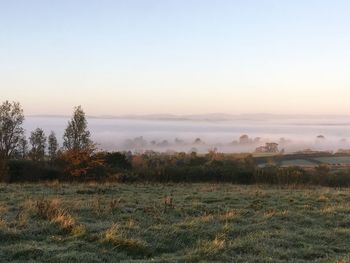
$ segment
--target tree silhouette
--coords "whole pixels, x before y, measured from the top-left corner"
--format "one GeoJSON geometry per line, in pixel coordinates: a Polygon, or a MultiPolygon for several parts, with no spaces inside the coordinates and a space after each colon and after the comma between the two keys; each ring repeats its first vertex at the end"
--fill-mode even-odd
{"type": "Polygon", "coordinates": [[[55,134],[52,130],[48,138],[48,153],[50,160],[54,160],[57,157],[59,145],[55,134]]]}
{"type": "Polygon", "coordinates": [[[45,157],[45,153],[46,143],[47,139],[43,130],[39,128],[38,128],[32,132],[30,137],[29,140],[32,147],[30,152],[30,156],[32,160],[37,161],[43,161],[45,157]]]}
{"type": "Polygon", "coordinates": [[[17,102],[11,102],[6,101],[0,105],[0,155],[4,158],[8,159],[14,155],[20,141],[24,136],[24,130],[22,126],[24,119],[23,111],[20,104],[17,102]]]}
{"type": "Polygon", "coordinates": [[[72,119],[70,120],[66,129],[63,137],[64,141],[63,146],[68,150],[85,150],[91,147],[92,143],[91,139],[90,138],[90,133],[87,128],[87,122],[84,111],[82,110],[81,106],[79,106],[75,108],[72,119]]]}

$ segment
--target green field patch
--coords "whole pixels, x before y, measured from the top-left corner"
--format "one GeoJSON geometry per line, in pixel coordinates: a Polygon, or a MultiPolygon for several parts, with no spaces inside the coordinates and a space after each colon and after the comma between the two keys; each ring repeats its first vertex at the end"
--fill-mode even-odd
{"type": "Polygon", "coordinates": [[[350,165],[350,156],[337,156],[333,157],[323,157],[313,158],[318,161],[326,164],[337,165],[350,165]]]}
{"type": "Polygon", "coordinates": [[[285,160],[280,163],[280,166],[285,167],[295,166],[304,167],[311,167],[316,166],[316,164],[310,161],[303,159],[297,159],[293,160],[285,160]]]}

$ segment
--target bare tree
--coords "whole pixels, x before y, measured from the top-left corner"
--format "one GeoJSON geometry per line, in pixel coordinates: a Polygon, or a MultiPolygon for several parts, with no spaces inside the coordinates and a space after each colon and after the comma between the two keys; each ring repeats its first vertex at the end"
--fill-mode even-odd
{"type": "Polygon", "coordinates": [[[23,111],[19,102],[11,102],[6,101],[0,105],[0,154],[2,157],[7,159],[12,157],[17,147],[24,135],[24,130],[22,126],[24,119],[23,111]]]}
{"type": "Polygon", "coordinates": [[[45,152],[46,144],[47,139],[43,130],[39,128],[38,128],[32,132],[30,137],[29,140],[31,144],[32,147],[30,153],[30,157],[35,161],[40,161],[44,160],[45,156],[45,152]]]}
{"type": "Polygon", "coordinates": [[[66,129],[63,137],[64,141],[64,147],[68,150],[85,150],[92,147],[92,142],[90,138],[90,133],[87,128],[87,122],[84,111],[82,110],[81,106],[79,106],[75,108],[73,116],[66,129]]]}

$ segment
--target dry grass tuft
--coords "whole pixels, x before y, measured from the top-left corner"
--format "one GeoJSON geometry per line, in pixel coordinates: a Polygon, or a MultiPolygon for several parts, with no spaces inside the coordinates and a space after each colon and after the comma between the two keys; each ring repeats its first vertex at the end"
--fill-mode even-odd
{"type": "Polygon", "coordinates": [[[81,224],[79,225],[77,225],[72,228],[71,232],[74,237],[81,237],[87,234],[87,230],[85,226],[81,224]]]}
{"type": "Polygon", "coordinates": [[[0,214],[3,214],[7,212],[8,210],[8,206],[7,208],[6,204],[0,204],[0,214]]]}
{"type": "Polygon", "coordinates": [[[200,192],[214,192],[218,191],[219,187],[217,184],[209,184],[201,186],[198,190],[200,192]]]}
{"type": "Polygon", "coordinates": [[[324,195],[320,195],[317,201],[320,202],[328,202],[329,200],[329,198],[328,197],[324,195]]]}
{"type": "Polygon", "coordinates": [[[221,221],[222,220],[226,220],[226,221],[235,219],[236,218],[240,216],[240,215],[239,211],[235,210],[230,210],[226,212],[220,216],[221,221]]]}
{"type": "Polygon", "coordinates": [[[288,212],[287,210],[280,211],[274,210],[276,209],[272,209],[267,211],[264,213],[264,218],[266,219],[277,218],[284,219],[288,218],[289,213],[288,212]]]}
{"type": "Polygon", "coordinates": [[[7,227],[7,223],[5,219],[0,218],[0,228],[6,228],[7,227]]]}
{"type": "Polygon", "coordinates": [[[91,209],[92,209],[94,214],[96,215],[100,215],[104,213],[104,207],[100,198],[98,197],[93,197],[91,204],[91,209]]]}
{"type": "Polygon", "coordinates": [[[69,214],[67,210],[61,207],[60,202],[58,199],[54,199],[50,200],[43,199],[36,202],[36,215],[40,218],[46,220],[47,220],[60,226],[62,229],[67,230],[72,230],[76,223],[75,219],[69,214]]]}
{"type": "Polygon", "coordinates": [[[118,200],[114,199],[112,199],[109,204],[110,210],[112,213],[118,208],[118,204],[119,204],[118,200]]]}
{"type": "Polygon", "coordinates": [[[213,240],[203,242],[198,249],[199,254],[204,255],[210,257],[217,255],[224,251],[226,247],[227,242],[226,240],[226,236],[223,234],[219,234],[221,235],[217,235],[213,240]]]}
{"type": "Polygon", "coordinates": [[[126,227],[130,229],[138,228],[138,226],[137,222],[133,219],[129,219],[126,224],[126,227]]]}
{"type": "Polygon", "coordinates": [[[111,244],[115,247],[132,254],[149,254],[148,250],[147,245],[145,242],[138,239],[128,238],[126,237],[124,232],[122,231],[121,230],[118,224],[113,224],[110,228],[105,231],[102,238],[102,242],[111,244]]]}
{"type": "Polygon", "coordinates": [[[349,263],[350,261],[350,259],[348,259],[344,258],[344,259],[339,260],[334,263],[349,263]]]}
{"type": "Polygon", "coordinates": [[[35,202],[33,201],[34,200],[28,199],[19,207],[18,212],[16,216],[16,218],[18,226],[22,227],[26,227],[29,223],[29,219],[35,208],[35,202]]]}

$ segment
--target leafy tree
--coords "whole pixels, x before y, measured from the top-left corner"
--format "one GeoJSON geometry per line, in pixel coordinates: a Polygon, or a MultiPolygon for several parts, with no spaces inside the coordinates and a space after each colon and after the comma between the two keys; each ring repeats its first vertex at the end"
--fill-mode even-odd
{"type": "Polygon", "coordinates": [[[46,144],[47,139],[43,130],[39,128],[36,129],[36,130],[32,132],[30,137],[29,140],[31,144],[32,147],[30,153],[32,160],[36,161],[40,161],[44,160],[45,156],[45,152],[46,144]]]}
{"type": "Polygon", "coordinates": [[[86,176],[104,166],[103,161],[99,156],[95,154],[96,149],[93,143],[90,138],[90,133],[87,128],[87,121],[83,110],[80,105],[74,109],[73,117],[69,122],[63,137],[64,141],[63,145],[66,150],[61,157],[64,162],[65,166],[65,172],[70,175],[77,177],[82,176],[86,176]]]}
{"type": "Polygon", "coordinates": [[[85,150],[89,149],[92,145],[92,142],[90,138],[90,133],[87,128],[87,122],[84,111],[82,110],[81,106],[79,106],[75,108],[73,116],[66,129],[63,137],[64,141],[64,147],[68,150],[85,150]]]}
{"type": "Polygon", "coordinates": [[[0,180],[7,180],[8,171],[8,167],[7,160],[15,155],[20,139],[24,137],[24,130],[22,126],[24,119],[23,110],[18,102],[12,102],[4,101],[0,106],[0,180]]]}
{"type": "Polygon", "coordinates": [[[15,151],[24,135],[24,130],[22,126],[24,119],[24,115],[20,103],[16,102],[11,102],[6,101],[0,105],[0,154],[3,158],[7,159],[11,157],[15,154],[15,151]]]}
{"type": "Polygon", "coordinates": [[[49,157],[52,161],[53,160],[57,157],[58,151],[59,146],[58,143],[55,133],[52,131],[49,136],[48,139],[48,151],[49,157]]]}

